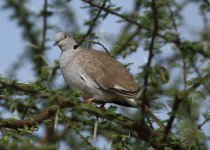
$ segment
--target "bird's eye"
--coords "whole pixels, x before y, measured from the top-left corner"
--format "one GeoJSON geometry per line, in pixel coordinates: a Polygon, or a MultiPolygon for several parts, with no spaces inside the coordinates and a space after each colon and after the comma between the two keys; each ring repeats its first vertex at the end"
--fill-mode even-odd
{"type": "Polygon", "coordinates": [[[64,35],[64,39],[68,38],[67,37],[67,35],[64,35]]]}

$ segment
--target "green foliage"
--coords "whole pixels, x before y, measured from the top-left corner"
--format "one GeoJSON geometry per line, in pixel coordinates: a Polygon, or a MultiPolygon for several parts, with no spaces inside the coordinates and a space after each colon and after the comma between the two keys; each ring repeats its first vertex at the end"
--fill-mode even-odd
{"type": "Polygon", "coordinates": [[[187,149],[191,150],[208,149],[209,136],[206,127],[210,120],[209,103],[210,84],[209,39],[209,17],[210,5],[208,0],[201,1],[195,0],[178,1],[172,0],[135,0],[127,2],[132,7],[129,11],[119,2],[112,0],[107,0],[103,8],[104,0],[81,0],[81,6],[74,5],[77,1],[67,0],[63,1],[57,0],[52,1],[46,0],[38,2],[42,5],[40,9],[33,10],[32,0],[6,0],[1,3],[3,9],[0,11],[10,10],[10,21],[18,26],[22,35],[23,45],[17,60],[10,60],[15,63],[8,70],[8,74],[3,73],[0,77],[0,125],[1,129],[0,140],[0,149],[41,149],[45,150],[62,149],[62,144],[67,149],[107,149],[109,144],[112,149],[152,149],[150,148],[167,150],[178,149],[187,149]],[[104,50],[108,45],[112,57],[121,58],[132,58],[138,54],[136,60],[132,60],[125,65],[134,73],[139,87],[143,87],[141,93],[137,98],[141,105],[135,114],[128,107],[120,109],[115,105],[107,105],[103,108],[98,105],[82,103],[79,99],[86,93],[69,89],[65,84],[61,83],[58,60],[50,61],[52,40],[52,36],[59,31],[65,31],[74,36],[79,44],[91,47],[95,44],[99,44],[104,50]],[[194,28],[185,22],[193,17],[184,15],[185,10],[191,6],[196,6],[199,13],[196,20],[202,20],[203,27],[194,28]],[[27,78],[25,83],[17,77],[23,68],[31,63],[34,81],[28,82],[28,74],[23,75],[27,78]],[[118,32],[113,32],[113,23],[119,26],[118,32]],[[93,140],[93,133],[97,125],[97,132],[96,141],[93,140]],[[149,108],[149,112],[142,110],[144,102],[149,108]],[[158,101],[168,104],[169,109],[165,109],[158,101]],[[155,119],[152,113],[161,112],[155,119]],[[167,118],[160,116],[163,112],[167,118]],[[105,145],[101,145],[100,141],[104,141],[105,145]],[[194,31],[189,34],[189,29],[194,31]],[[137,69],[133,69],[135,65],[137,69]]]}
{"type": "Polygon", "coordinates": [[[156,81],[154,78],[150,79],[154,81],[152,82],[158,81],[158,80],[163,83],[168,83],[170,78],[170,75],[168,71],[165,67],[159,65],[155,65],[154,70],[154,74],[152,75],[156,77],[156,81]]]}

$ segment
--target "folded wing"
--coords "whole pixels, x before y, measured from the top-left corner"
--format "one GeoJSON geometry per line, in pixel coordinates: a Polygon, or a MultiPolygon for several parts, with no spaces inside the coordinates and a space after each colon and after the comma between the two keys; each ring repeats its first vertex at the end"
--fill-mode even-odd
{"type": "Polygon", "coordinates": [[[77,57],[82,57],[81,61],[78,63],[84,63],[86,64],[86,68],[84,68],[84,72],[93,80],[94,84],[96,84],[101,88],[104,90],[120,95],[128,97],[135,97],[139,90],[132,75],[126,70],[122,64],[121,64],[115,59],[107,54],[106,53],[90,49],[82,48],[80,47],[76,50],[80,51],[80,55],[77,55],[77,57]]]}

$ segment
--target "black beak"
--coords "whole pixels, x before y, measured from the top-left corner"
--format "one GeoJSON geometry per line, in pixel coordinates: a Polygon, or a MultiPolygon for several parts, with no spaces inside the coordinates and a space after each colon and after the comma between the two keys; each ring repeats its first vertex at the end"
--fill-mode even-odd
{"type": "Polygon", "coordinates": [[[57,46],[59,42],[54,42],[53,46],[57,46]]]}

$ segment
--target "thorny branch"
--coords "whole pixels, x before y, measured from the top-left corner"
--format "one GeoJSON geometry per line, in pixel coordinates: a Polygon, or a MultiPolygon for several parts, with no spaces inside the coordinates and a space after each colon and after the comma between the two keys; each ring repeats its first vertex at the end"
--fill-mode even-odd
{"type": "MultiPolygon", "coordinates": [[[[78,44],[80,46],[85,38],[89,35],[90,35],[93,29],[93,28],[96,24],[96,23],[100,16],[103,9],[99,9],[97,13],[97,14],[92,21],[92,22],[88,30],[84,36],[82,38],[78,44]]],[[[104,8],[106,4],[107,0],[104,0],[102,6],[101,4],[101,8],[104,8]]]]}
{"type": "Polygon", "coordinates": [[[43,51],[45,50],[46,37],[47,27],[47,8],[48,4],[47,0],[44,0],[43,13],[43,27],[42,38],[41,49],[40,47],[41,51],[43,51]]]}
{"type": "Polygon", "coordinates": [[[164,143],[167,139],[169,134],[172,127],[173,121],[175,120],[176,114],[178,110],[179,106],[183,100],[185,100],[187,96],[202,84],[209,78],[209,75],[208,74],[204,76],[195,81],[195,83],[182,94],[178,93],[175,97],[172,110],[165,129],[163,133],[163,135],[162,142],[164,143]]]}
{"type": "MultiPolygon", "coordinates": [[[[153,28],[152,36],[149,48],[149,55],[145,70],[146,70],[144,77],[144,90],[142,95],[143,99],[141,107],[142,113],[144,117],[145,115],[145,111],[147,110],[145,110],[147,103],[147,91],[148,81],[150,73],[150,68],[152,61],[153,55],[154,57],[153,50],[154,50],[155,38],[158,32],[158,15],[157,17],[158,11],[156,5],[155,0],[153,0],[152,3],[151,9],[152,9],[154,17],[153,28]]],[[[144,125],[144,118],[142,118],[142,122],[144,125]]]]}
{"type": "Polygon", "coordinates": [[[204,121],[196,127],[198,128],[196,129],[201,129],[209,120],[210,122],[210,116],[208,117],[206,117],[204,121]]]}
{"type": "Polygon", "coordinates": [[[41,69],[46,63],[44,59],[43,58],[43,48],[41,51],[40,47],[40,43],[36,32],[34,29],[34,25],[33,27],[34,22],[29,19],[32,15],[33,16],[30,10],[24,5],[25,1],[5,1],[5,8],[12,8],[13,12],[13,16],[18,20],[18,24],[23,28],[23,35],[27,42],[28,43],[27,48],[30,49],[29,54],[30,52],[31,61],[32,59],[34,66],[35,64],[35,70],[34,68],[36,75],[40,76],[39,75],[41,74],[41,69]]]}
{"type": "MultiPolygon", "coordinates": [[[[125,42],[123,42],[123,44],[121,39],[126,35],[129,34],[129,30],[133,28],[134,27],[131,22],[126,22],[125,26],[122,28],[118,39],[120,39],[115,43],[120,43],[118,48],[114,50],[113,54],[115,55],[113,56],[116,56],[126,49],[129,45],[129,41],[130,43],[136,36],[140,34],[141,30],[141,29],[138,25],[137,28],[134,32],[130,34],[128,38],[127,38],[125,42]]],[[[130,18],[137,18],[138,14],[137,16],[139,10],[140,10],[142,2],[141,0],[136,0],[135,3],[135,4],[132,11],[129,15],[130,16],[132,17],[130,18]]]]}
{"type": "MultiPolygon", "coordinates": [[[[135,129],[141,139],[150,143],[155,148],[159,149],[162,145],[158,141],[160,134],[160,133],[149,127],[145,125],[140,128],[138,123],[136,123],[128,118],[122,116],[114,113],[111,113],[105,110],[100,109],[94,106],[90,106],[89,104],[79,103],[69,99],[65,97],[49,91],[50,90],[41,90],[29,84],[20,83],[13,81],[8,81],[4,79],[0,78],[0,87],[1,89],[8,88],[12,88],[24,93],[27,94],[39,96],[40,98],[53,99],[58,104],[56,105],[52,106],[50,106],[47,108],[42,112],[31,119],[21,120],[11,120],[7,121],[2,120],[1,123],[1,127],[15,129],[24,128],[24,126],[32,127],[33,126],[41,123],[45,120],[50,118],[56,113],[57,107],[57,106],[58,105],[62,108],[70,107],[74,108],[75,112],[77,110],[82,110],[83,112],[87,112],[89,113],[108,120],[112,121],[123,128],[128,129],[135,129]]],[[[171,143],[169,139],[166,143],[170,147],[179,147],[180,149],[184,149],[178,145],[171,143]]]]}
{"type": "MultiPolygon", "coordinates": [[[[134,25],[138,26],[138,27],[148,31],[152,30],[151,29],[147,27],[149,26],[144,26],[140,23],[138,22],[134,19],[130,17],[128,17],[125,15],[120,14],[115,11],[112,10],[112,9],[105,7],[103,8],[99,5],[90,0],[82,0],[92,6],[105,11],[122,19],[133,24],[134,25]]],[[[173,39],[172,40],[167,38],[166,35],[163,35],[159,33],[157,33],[157,36],[167,41],[168,42],[170,42],[177,46],[181,50],[183,51],[187,49],[193,52],[194,53],[198,53],[204,56],[205,57],[209,57],[210,54],[207,52],[203,51],[203,49],[196,49],[192,46],[190,46],[184,49],[182,47],[184,43],[185,42],[180,41],[179,38],[173,39]]]]}
{"type": "Polygon", "coordinates": [[[116,55],[120,54],[120,52],[125,50],[127,46],[128,47],[129,46],[129,42],[130,42],[140,33],[141,29],[139,28],[138,28],[132,33],[131,33],[125,42],[121,44],[118,45],[120,45],[118,49],[117,47],[117,51],[116,49],[114,52],[115,57],[116,55]]]}
{"type": "MultiPolygon", "coordinates": [[[[133,124],[131,120],[127,118],[125,118],[120,115],[114,114],[110,114],[110,113],[92,106],[90,107],[89,105],[85,104],[78,104],[78,102],[68,100],[68,99],[60,95],[56,94],[53,97],[53,93],[49,91],[40,90],[40,89],[32,85],[20,83],[13,81],[8,81],[2,78],[0,80],[0,89],[8,88],[9,87],[14,89],[18,91],[24,92],[25,94],[34,95],[44,98],[49,99],[53,98],[55,102],[57,102],[60,107],[61,108],[72,107],[76,110],[77,109],[79,109],[97,116],[100,117],[110,120],[114,121],[117,124],[125,128],[131,128],[132,124],[133,124]]],[[[3,127],[15,129],[22,128],[26,125],[30,127],[44,122],[42,121],[51,117],[55,114],[57,106],[56,105],[47,108],[42,112],[36,116],[32,119],[24,120],[19,120],[11,121],[7,122],[2,120],[3,124],[0,125],[3,127]]],[[[167,137],[175,117],[175,114],[179,105],[185,98],[185,97],[197,88],[204,82],[209,78],[208,74],[198,79],[185,93],[181,98],[177,96],[175,99],[176,105],[175,104],[172,111],[173,115],[170,116],[168,123],[164,132],[165,133],[164,140],[166,144],[168,144],[173,147],[178,145],[174,145],[167,140],[169,140],[167,137]]],[[[160,144],[157,139],[160,138],[160,134],[156,131],[144,125],[140,127],[139,128],[139,124],[135,124],[134,127],[138,134],[141,139],[151,143],[152,146],[156,148],[160,148],[164,145],[160,144]],[[152,141],[151,142],[151,138],[157,138],[156,140],[152,141]]]]}
{"type": "Polygon", "coordinates": [[[92,40],[83,39],[83,41],[88,42],[95,44],[97,44],[101,46],[106,52],[107,53],[110,55],[111,55],[107,48],[101,43],[98,41],[97,42],[92,40]]]}
{"type": "Polygon", "coordinates": [[[163,140],[162,138],[163,144],[165,142],[167,138],[171,128],[172,128],[172,125],[174,120],[176,116],[176,113],[178,109],[181,102],[181,100],[176,94],[172,109],[171,114],[166,126],[164,131],[163,134],[163,140]]]}

